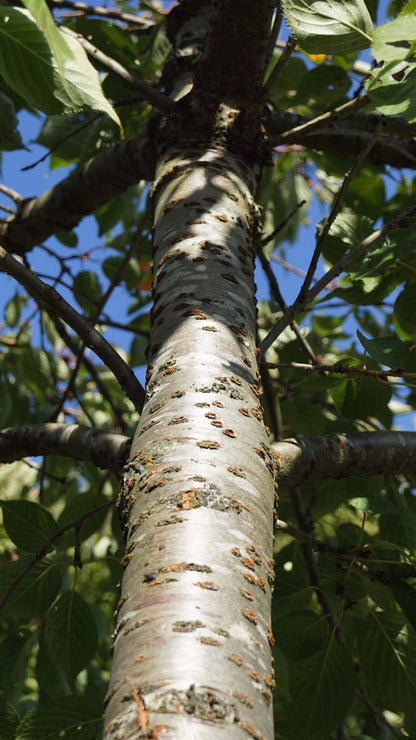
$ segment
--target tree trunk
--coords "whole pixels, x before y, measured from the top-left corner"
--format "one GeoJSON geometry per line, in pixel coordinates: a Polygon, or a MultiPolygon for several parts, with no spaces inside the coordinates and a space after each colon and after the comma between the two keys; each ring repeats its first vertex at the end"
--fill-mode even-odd
{"type": "MultiPolygon", "coordinates": [[[[201,113],[199,94],[186,97],[164,132],[165,149],[159,162],[155,184],[154,275],[154,302],[145,405],[125,472],[120,505],[127,541],[121,599],[118,611],[113,666],[105,723],[105,738],[117,740],[159,736],[181,738],[216,738],[222,729],[228,738],[273,738],[270,600],[271,596],[275,459],[263,424],[255,344],[254,252],[252,245],[255,208],[252,194],[256,184],[256,164],[246,153],[253,148],[256,114],[253,103],[241,129],[232,132],[232,148],[223,145],[242,109],[231,72],[227,100],[219,102],[211,92],[201,113]],[[172,131],[178,140],[172,147],[172,131]]],[[[221,4],[221,24],[230,12],[237,21],[233,34],[242,41],[241,23],[251,34],[256,27],[250,2],[221,4]]],[[[269,3],[258,3],[256,19],[263,52],[254,49],[256,65],[263,65],[271,11],[269,3]]],[[[258,90],[259,66],[250,67],[248,54],[246,66],[255,84],[247,83],[247,91],[258,90]]],[[[203,59],[204,93],[207,97],[206,73],[212,48],[203,59]]]]}

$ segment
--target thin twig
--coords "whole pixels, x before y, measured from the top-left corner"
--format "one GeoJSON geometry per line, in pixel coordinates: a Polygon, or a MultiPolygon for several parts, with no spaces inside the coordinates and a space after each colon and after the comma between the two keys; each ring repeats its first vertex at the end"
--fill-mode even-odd
{"type": "MultiPolygon", "coordinates": [[[[136,240],[132,239],[129,247],[106,291],[101,297],[95,308],[94,314],[91,318],[91,325],[94,327],[98,322],[101,312],[121,279],[123,273],[127,266],[136,247],[136,240]]],[[[84,341],[78,349],[76,362],[63,394],[57,407],[51,416],[50,421],[56,421],[61,410],[64,406],[69,394],[74,388],[77,375],[81,366],[86,345],[84,341]]],[[[140,231],[145,219],[144,214],[136,230],[140,231]]]]}
{"type": "Polygon", "coordinates": [[[404,228],[408,228],[416,223],[416,204],[410,207],[406,212],[398,217],[391,220],[375,231],[367,237],[358,245],[352,248],[335,263],[310,289],[306,295],[302,297],[302,300],[296,299],[286,313],[272,329],[263,341],[260,347],[260,351],[264,354],[282,332],[293,320],[323,289],[343,272],[355,260],[362,257],[374,248],[380,240],[395,231],[404,228]]]}
{"type": "Polygon", "coordinates": [[[0,185],[0,192],[2,192],[10,198],[17,204],[21,204],[24,199],[23,196],[13,189],[5,185],[1,184],[0,185]]]}
{"type": "MultiPolygon", "coordinates": [[[[274,17],[271,31],[269,40],[269,44],[265,60],[265,64],[264,69],[266,74],[266,72],[273,54],[274,49],[277,45],[277,40],[279,35],[282,22],[283,18],[283,14],[280,1],[277,6],[276,12],[274,17]]],[[[282,47],[285,48],[286,44],[282,47]]]]}
{"type": "Polygon", "coordinates": [[[32,568],[38,562],[44,557],[56,540],[57,540],[67,531],[72,528],[76,528],[82,525],[85,520],[91,517],[100,511],[113,505],[113,501],[106,501],[106,502],[90,510],[61,528],[58,532],[53,535],[46,541],[42,547],[33,557],[12,583],[0,602],[0,609],[2,609],[6,604],[11,595],[18,585],[32,568]]]}
{"type": "Polygon", "coordinates": [[[104,114],[98,113],[90,119],[81,123],[81,124],[72,130],[65,136],[48,149],[44,155],[34,162],[21,168],[21,172],[32,169],[45,160],[58,148],[64,143],[71,138],[76,135],[90,124],[95,122],[97,120],[104,114]]]}
{"type": "Polygon", "coordinates": [[[87,3],[80,2],[73,0],[48,0],[48,5],[54,8],[67,8],[75,11],[79,11],[88,16],[99,16],[107,19],[112,19],[142,27],[146,29],[150,29],[155,25],[153,21],[149,19],[120,11],[112,8],[88,5],[87,3]]]}
{"type": "Polygon", "coordinates": [[[347,102],[328,112],[322,114],[306,122],[284,132],[279,135],[275,145],[284,144],[295,142],[300,133],[304,136],[311,133],[325,124],[336,121],[351,115],[371,103],[371,99],[366,93],[347,102]]]}
{"type": "Polygon", "coordinates": [[[381,121],[373,136],[360,153],[344,177],[337,193],[333,201],[329,214],[317,239],[314,251],[303,283],[299,292],[299,301],[305,296],[311,285],[322,250],[330,229],[336,218],[342,205],[342,201],[351,182],[354,176],[365,160],[367,156],[375,144],[383,128],[383,121],[381,121]]]}
{"type": "Polygon", "coordinates": [[[392,370],[373,370],[366,368],[352,366],[339,362],[332,365],[321,363],[315,365],[296,362],[279,362],[275,363],[267,363],[267,366],[271,369],[285,368],[290,369],[298,369],[307,372],[328,372],[332,374],[358,375],[372,377],[382,380],[386,380],[390,377],[395,377],[412,380],[416,380],[416,372],[407,372],[400,368],[392,370]]]}
{"type": "Polygon", "coordinates": [[[267,98],[270,91],[275,82],[278,78],[291,55],[295,49],[296,45],[296,41],[293,35],[290,35],[284,48],[263,88],[262,92],[263,98],[267,98]]]}
{"type": "MultiPolygon", "coordinates": [[[[279,285],[269,262],[261,249],[258,252],[258,256],[264,271],[269,281],[271,296],[276,302],[284,314],[289,309],[280,290],[279,285]]],[[[290,324],[290,326],[304,350],[313,362],[317,361],[316,356],[311,346],[307,340],[303,335],[299,326],[294,319],[290,324]]]]}
{"type": "Polygon", "coordinates": [[[0,271],[5,272],[16,279],[35,299],[38,303],[48,311],[54,312],[64,320],[80,337],[84,342],[86,346],[92,348],[112,372],[128,397],[133,403],[136,409],[140,412],[144,401],[144,390],[132,371],[108,341],[93,327],[52,287],[42,282],[38,277],[0,246],[0,271]]]}
{"type": "Polygon", "coordinates": [[[282,219],[271,233],[262,239],[261,239],[259,243],[261,247],[265,246],[273,240],[285,227],[301,207],[306,204],[306,200],[303,200],[298,203],[292,211],[283,219],[282,219]]]}

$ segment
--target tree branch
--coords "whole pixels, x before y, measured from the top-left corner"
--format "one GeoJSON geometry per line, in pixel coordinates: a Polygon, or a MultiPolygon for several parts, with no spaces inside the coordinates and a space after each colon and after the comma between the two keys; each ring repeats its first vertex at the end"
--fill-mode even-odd
{"type": "MultiPolygon", "coordinates": [[[[350,158],[356,157],[372,137],[383,117],[375,113],[350,115],[354,111],[346,107],[348,117],[341,121],[338,108],[314,119],[282,111],[271,112],[268,128],[268,135],[272,145],[297,144],[309,148],[350,158]]],[[[384,131],[368,156],[368,161],[375,165],[388,165],[399,168],[416,168],[416,126],[398,117],[391,117],[385,121],[384,131]]]]}
{"type": "Polygon", "coordinates": [[[396,230],[410,227],[416,223],[416,204],[412,204],[406,212],[386,223],[367,237],[359,244],[348,251],[316,282],[304,296],[299,294],[294,303],[290,306],[285,314],[272,329],[263,341],[259,350],[264,354],[286,327],[292,323],[294,318],[305,309],[320,292],[337,277],[353,262],[374,249],[378,242],[396,230]]]}
{"type": "Polygon", "coordinates": [[[134,25],[144,29],[149,30],[155,25],[153,20],[144,17],[123,12],[117,9],[97,6],[93,6],[83,2],[79,2],[75,0],[47,0],[49,6],[54,9],[67,8],[71,10],[80,12],[84,15],[91,16],[98,16],[107,19],[111,19],[134,25]]]}
{"type": "Polygon", "coordinates": [[[10,463],[28,456],[58,455],[79,460],[87,460],[92,462],[100,468],[120,472],[127,459],[131,444],[131,439],[123,435],[78,425],[54,423],[43,423],[9,428],[0,431],[0,463],[10,463]]]}
{"type": "Polygon", "coordinates": [[[77,225],[83,217],[92,213],[101,205],[141,180],[152,180],[154,175],[154,165],[155,157],[152,145],[148,140],[131,139],[116,144],[82,165],[54,187],[37,197],[25,199],[20,205],[16,216],[0,223],[0,241],[6,250],[19,254],[24,254],[59,230],[70,230],[77,225]]]}
{"type": "MultiPolygon", "coordinates": [[[[285,487],[298,485],[307,481],[385,474],[416,474],[416,432],[358,432],[356,433],[308,436],[280,441],[272,445],[278,461],[280,485],[285,487]]],[[[121,471],[129,453],[131,439],[123,435],[82,426],[50,423],[14,427],[0,431],[0,463],[10,463],[28,456],[54,454],[81,460],[90,460],[100,468],[121,471]]]]}
{"type": "Polygon", "coordinates": [[[397,474],[409,474],[416,473],[416,432],[358,432],[354,433],[323,435],[312,435],[297,439],[289,439],[276,443],[273,447],[280,467],[279,482],[284,487],[296,485],[311,480],[336,479],[346,477],[397,474]]]}
{"type": "Polygon", "coordinates": [[[38,277],[0,246],[0,271],[5,272],[16,279],[34,297],[38,304],[50,312],[55,313],[67,323],[78,335],[83,341],[86,346],[92,348],[114,375],[127,396],[133,403],[136,409],[140,412],[144,401],[144,390],[130,368],[116,351],[86,319],[80,314],[52,287],[42,282],[38,277]]]}

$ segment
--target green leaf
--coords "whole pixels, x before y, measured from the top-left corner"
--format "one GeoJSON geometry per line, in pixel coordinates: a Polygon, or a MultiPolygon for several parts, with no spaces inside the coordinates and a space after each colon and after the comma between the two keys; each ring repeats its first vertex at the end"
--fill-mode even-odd
{"type": "Polygon", "coordinates": [[[86,53],[77,39],[63,33],[55,24],[45,0],[22,0],[48,41],[58,73],[60,84],[56,86],[55,95],[64,105],[67,110],[77,111],[87,108],[105,113],[121,127],[121,123],[118,115],[103,93],[97,71],[89,61],[86,53]]]}
{"type": "Polygon", "coordinates": [[[58,529],[56,522],[50,513],[40,505],[30,501],[20,500],[4,500],[0,502],[3,513],[4,526],[11,540],[19,547],[28,552],[36,552],[40,551],[47,540],[52,536],[57,533],[58,529]]]}
{"type": "Polygon", "coordinates": [[[0,697],[0,740],[15,740],[15,733],[19,720],[17,713],[11,705],[7,703],[4,697],[0,697]]]}
{"type": "Polygon", "coordinates": [[[97,627],[91,611],[81,596],[75,591],[64,593],[53,606],[47,617],[45,633],[45,640],[51,660],[62,669],[70,682],[74,680],[78,673],[87,665],[94,655],[97,647],[97,627]]]}
{"type": "Polygon", "coordinates": [[[359,510],[369,514],[373,514],[397,512],[397,507],[392,504],[386,496],[378,492],[371,492],[366,495],[351,498],[347,501],[350,505],[359,510]]]}
{"type": "Polygon", "coordinates": [[[144,337],[136,336],[133,340],[131,345],[130,354],[130,366],[135,367],[145,365],[147,361],[146,355],[146,351],[148,347],[149,343],[148,339],[144,337]]]}
{"type": "Polygon", "coordinates": [[[360,330],[357,330],[357,335],[361,343],[368,353],[376,362],[389,368],[401,368],[406,366],[409,350],[405,343],[396,337],[392,336],[384,337],[380,337],[372,339],[364,336],[360,330]]]}
{"type": "Polygon", "coordinates": [[[365,376],[346,379],[329,389],[331,397],[340,413],[347,418],[352,419],[364,419],[370,416],[376,416],[383,417],[387,410],[387,406],[390,400],[392,391],[389,384],[377,378],[365,376]]]}
{"type": "Polygon", "coordinates": [[[27,632],[11,628],[3,638],[0,644],[0,693],[10,702],[15,703],[20,697],[22,693],[26,676],[27,668],[27,663],[30,655],[30,651],[33,646],[27,632]]]}
{"type": "Polygon", "coordinates": [[[307,609],[290,613],[278,620],[276,627],[276,633],[279,635],[278,640],[281,645],[284,646],[285,654],[289,661],[305,658],[321,650],[325,644],[328,636],[328,628],[324,619],[312,611],[307,609]]]}
{"type": "Polygon", "coordinates": [[[416,707],[415,703],[416,683],[416,636],[414,631],[402,614],[391,611],[387,612],[373,611],[366,620],[359,634],[358,645],[358,651],[361,668],[366,679],[367,688],[372,699],[385,708],[395,712],[403,711],[415,715],[416,707]]]}
{"type": "Polygon", "coordinates": [[[287,660],[279,645],[275,645],[273,649],[275,671],[276,691],[280,697],[282,696],[290,700],[289,679],[289,669],[287,660]]]}
{"type": "Polygon", "coordinates": [[[416,284],[412,283],[405,286],[403,290],[399,294],[395,302],[393,312],[393,319],[394,325],[398,333],[405,339],[414,339],[416,332],[416,284]]]}
{"type": "Polygon", "coordinates": [[[372,43],[372,21],[364,0],[351,0],[347,3],[342,0],[283,0],[283,10],[288,24],[303,49],[309,53],[318,54],[337,54],[341,55],[367,48],[372,43]]]}
{"type": "Polygon", "coordinates": [[[74,696],[68,696],[62,699],[57,699],[50,703],[44,704],[28,716],[24,718],[18,728],[15,740],[60,740],[64,738],[68,740],[94,740],[102,723],[102,705],[93,700],[74,696]]]}
{"type": "Polygon", "coordinates": [[[416,14],[409,14],[401,16],[388,23],[379,26],[375,28],[373,36],[374,38],[372,50],[374,58],[379,62],[386,62],[394,60],[403,60],[413,52],[412,45],[416,40],[416,14]]]}
{"type": "Polygon", "coordinates": [[[378,110],[385,115],[400,115],[409,121],[414,121],[416,117],[416,99],[414,93],[416,85],[416,61],[405,60],[400,62],[392,61],[373,71],[367,82],[367,91],[378,110]]]}
{"type": "Polygon", "coordinates": [[[294,663],[290,667],[290,693],[293,701],[286,708],[285,717],[287,724],[287,730],[290,738],[305,738],[317,740],[336,727],[350,707],[353,699],[357,680],[357,676],[351,654],[333,636],[322,650],[294,663]]]}
{"type": "Polygon", "coordinates": [[[17,129],[18,121],[13,103],[8,96],[0,92],[0,149],[9,151],[24,148],[24,146],[20,134],[17,129]]]}
{"type": "MultiPolygon", "coordinates": [[[[358,245],[371,232],[372,224],[371,219],[363,215],[361,211],[353,210],[350,208],[344,208],[337,216],[329,231],[324,243],[323,254],[326,259],[333,264],[344,255],[348,246],[353,247],[358,245]]],[[[318,224],[317,231],[318,236],[321,233],[325,220],[318,224]]]]}
{"type": "Polygon", "coordinates": [[[5,309],[5,318],[6,322],[9,327],[14,328],[18,323],[20,318],[22,306],[25,304],[25,300],[21,298],[17,291],[7,303],[5,309]]]}
{"type": "Polygon", "coordinates": [[[401,580],[392,581],[390,586],[395,598],[415,631],[416,629],[416,583],[414,579],[411,583],[401,580]]]}
{"type": "MultiPolygon", "coordinates": [[[[104,508],[90,516],[86,516],[92,510],[108,502],[104,496],[94,493],[88,492],[82,494],[71,496],[58,519],[58,527],[62,528],[73,521],[85,516],[85,521],[80,526],[77,533],[78,542],[83,542],[101,527],[108,513],[108,508],[104,508]]],[[[74,532],[67,532],[59,541],[58,546],[61,550],[74,545],[74,532]]]]}
{"type": "Polygon", "coordinates": [[[23,555],[19,560],[9,563],[0,570],[0,602],[7,596],[7,599],[3,613],[11,613],[14,617],[19,615],[32,619],[46,611],[56,597],[62,582],[61,568],[51,558],[45,558],[31,566],[31,558],[23,555]],[[29,564],[29,569],[24,573],[29,564]]]}
{"type": "Polygon", "coordinates": [[[102,288],[98,277],[96,273],[92,271],[81,271],[74,277],[73,286],[74,296],[81,307],[89,314],[94,313],[96,306],[102,295],[102,288]]]}
{"type": "Polygon", "coordinates": [[[19,94],[27,103],[48,113],[56,113],[62,110],[62,106],[54,95],[55,87],[55,74],[51,50],[45,37],[28,11],[20,8],[0,6],[0,72],[9,86],[19,94]],[[12,65],[9,60],[14,60],[12,65]]]}

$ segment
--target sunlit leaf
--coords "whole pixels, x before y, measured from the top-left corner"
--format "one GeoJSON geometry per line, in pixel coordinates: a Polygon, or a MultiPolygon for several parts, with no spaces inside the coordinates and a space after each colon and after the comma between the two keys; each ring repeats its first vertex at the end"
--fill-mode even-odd
{"type": "Polygon", "coordinates": [[[340,0],[284,0],[283,8],[288,24],[302,48],[309,53],[318,54],[344,54],[367,48],[372,42],[372,21],[364,0],[353,0],[347,3],[340,0]]]}
{"type": "Polygon", "coordinates": [[[394,368],[405,367],[408,355],[408,349],[405,343],[394,336],[379,337],[372,339],[364,336],[360,330],[357,330],[357,335],[361,343],[370,356],[377,362],[390,368],[394,368]]]}

